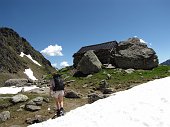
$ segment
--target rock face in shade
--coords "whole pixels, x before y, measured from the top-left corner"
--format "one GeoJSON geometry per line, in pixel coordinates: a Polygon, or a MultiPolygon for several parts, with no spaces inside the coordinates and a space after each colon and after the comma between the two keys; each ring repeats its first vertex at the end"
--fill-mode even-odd
{"type": "Polygon", "coordinates": [[[120,68],[129,69],[127,68],[140,69],[150,69],[154,68],[158,66],[158,58],[155,52],[152,48],[148,48],[146,44],[139,41],[141,40],[137,38],[130,38],[126,41],[123,41],[119,43],[117,49],[116,48],[115,61],[115,66],[120,68]]]}

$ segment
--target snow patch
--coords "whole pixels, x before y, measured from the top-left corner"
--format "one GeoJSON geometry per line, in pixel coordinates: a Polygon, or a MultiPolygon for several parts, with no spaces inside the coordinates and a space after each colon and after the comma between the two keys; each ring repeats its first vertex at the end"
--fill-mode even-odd
{"type": "Polygon", "coordinates": [[[147,44],[147,42],[146,42],[142,39],[140,39],[141,44],[142,43],[146,43],[147,44]]]}
{"type": "Polygon", "coordinates": [[[21,87],[17,87],[13,86],[9,87],[0,87],[0,94],[17,94],[19,91],[20,93],[23,88],[25,90],[23,91],[28,91],[39,87],[35,86],[34,84],[33,86],[21,87]]]}
{"type": "Polygon", "coordinates": [[[30,69],[25,69],[25,72],[24,72],[29,78],[33,80],[37,80],[35,76],[33,75],[33,71],[29,68],[30,69]]]}
{"type": "Polygon", "coordinates": [[[170,122],[169,118],[170,114],[170,84],[170,77],[165,78],[148,82],[125,91],[117,92],[116,94],[104,99],[99,100],[91,104],[87,104],[84,106],[78,108],[69,112],[64,116],[54,119],[50,119],[44,122],[31,125],[28,127],[48,127],[46,126],[55,127],[69,127],[128,127],[170,127],[170,122]]]}
{"type": "Polygon", "coordinates": [[[27,55],[22,52],[21,52],[20,56],[23,57],[24,57],[24,54],[26,56],[36,64],[39,66],[41,66],[41,64],[40,64],[35,60],[34,60],[30,54],[28,55],[27,55]]]}

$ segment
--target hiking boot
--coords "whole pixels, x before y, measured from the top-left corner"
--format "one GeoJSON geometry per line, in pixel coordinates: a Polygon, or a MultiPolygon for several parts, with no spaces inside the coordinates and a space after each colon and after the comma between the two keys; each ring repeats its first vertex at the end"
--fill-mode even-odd
{"type": "Polygon", "coordinates": [[[56,113],[57,115],[58,118],[60,115],[60,110],[58,108],[56,113]]]}
{"type": "Polygon", "coordinates": [[[64,114],[64,109],[62,108],[60,108],[60,116],[63,116],[64,114]]]}

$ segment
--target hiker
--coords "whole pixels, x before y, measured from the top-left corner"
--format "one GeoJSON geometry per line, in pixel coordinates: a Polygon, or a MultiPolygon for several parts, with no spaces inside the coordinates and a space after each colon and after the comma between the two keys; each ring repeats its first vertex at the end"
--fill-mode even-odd
{"type": "Polygon", "coordinates": [[[54,97],[56,106],[56,113],[57,117],[64,115],[63,101],[64,95],[64,86],[63,81],[61,77],[61,75],[57,74],[52,74],[52,78],[50,82],[50,96],[54,97]]]}

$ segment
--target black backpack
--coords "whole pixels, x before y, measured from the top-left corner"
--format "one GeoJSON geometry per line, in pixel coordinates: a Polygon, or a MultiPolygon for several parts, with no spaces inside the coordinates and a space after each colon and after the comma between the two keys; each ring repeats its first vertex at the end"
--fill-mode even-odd
{"type": "Polygon", "coordinates": [[[54,85],[53,83],[54,87],[53,85],[53,91],[55,91],[64,90],[64,86],[63,81],[61,77],[62,76],[55,76],[53,77],[54,81],[54,85]]]}

